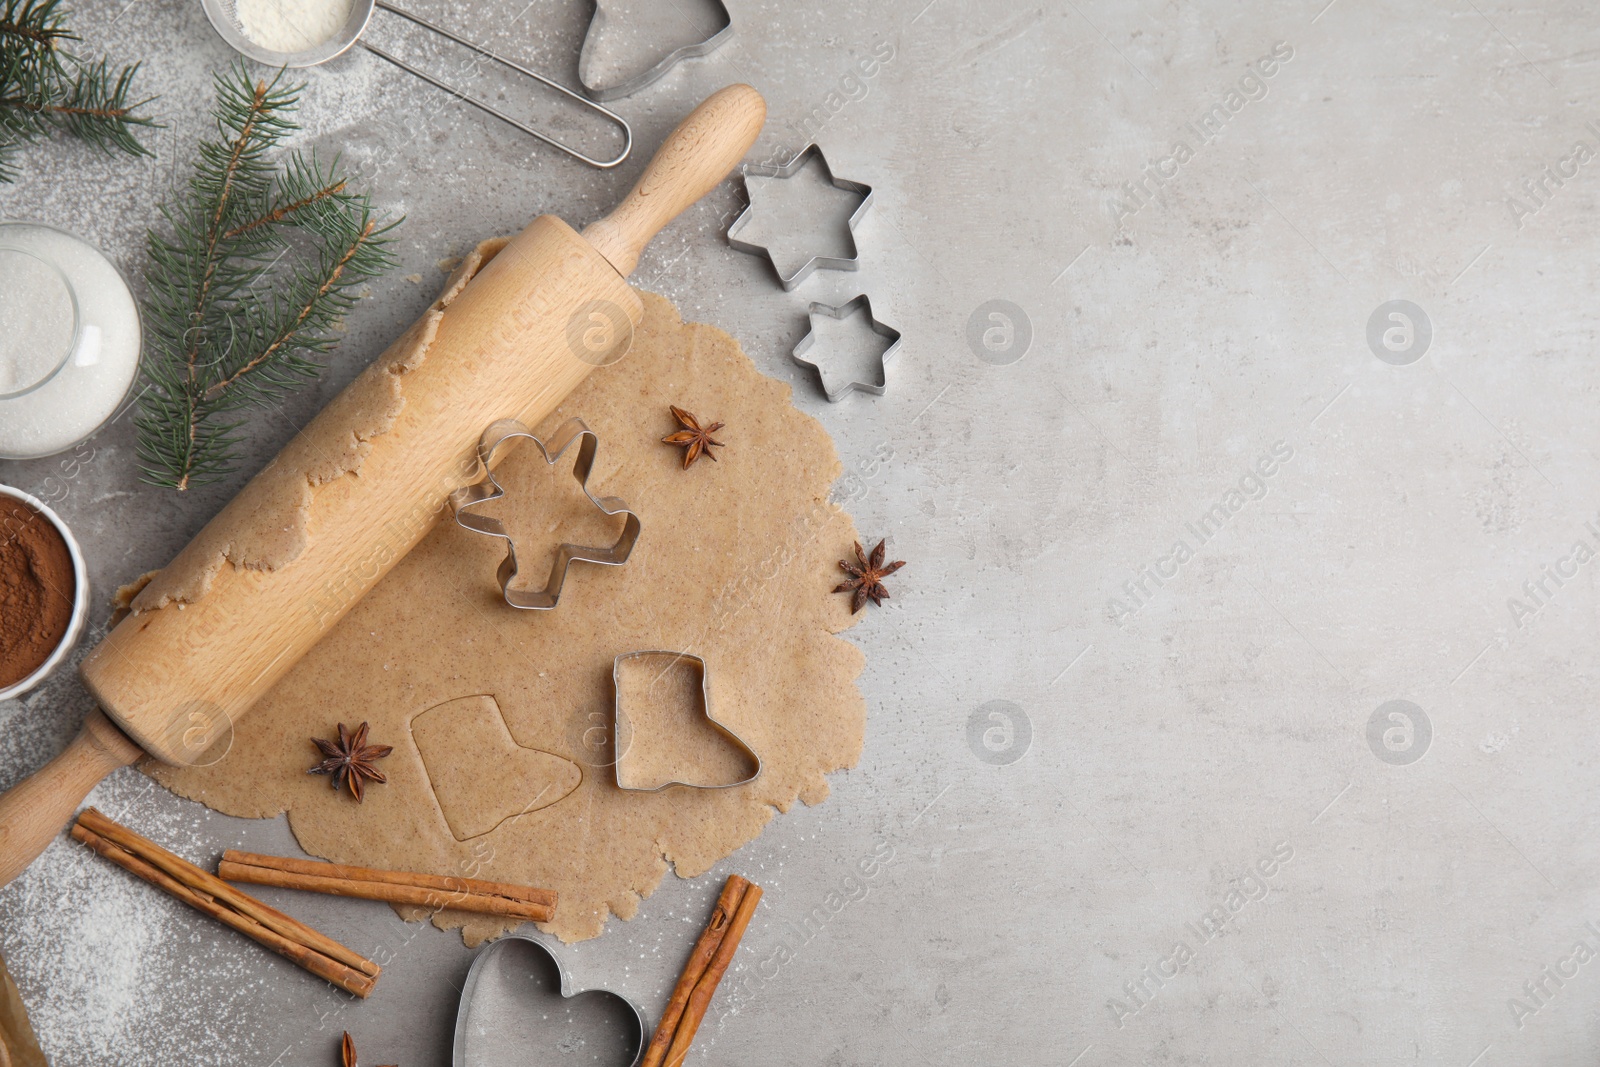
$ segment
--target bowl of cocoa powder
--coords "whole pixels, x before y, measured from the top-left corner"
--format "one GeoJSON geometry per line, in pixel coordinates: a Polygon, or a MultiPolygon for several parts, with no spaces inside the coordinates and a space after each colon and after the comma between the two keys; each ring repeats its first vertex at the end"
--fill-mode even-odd
{"type": "Polygon", "coordinates": [[[85,566],[79,546],[60,517],[44,503],[16,489],[0,485],[0,700],[21,696],[43,681],[69,654],[84,629],[88,604],[88,586],[85,566]]]}

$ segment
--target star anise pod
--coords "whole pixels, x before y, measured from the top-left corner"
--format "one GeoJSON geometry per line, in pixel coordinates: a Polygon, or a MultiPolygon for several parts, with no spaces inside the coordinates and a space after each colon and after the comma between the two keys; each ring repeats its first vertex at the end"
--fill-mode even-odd
{"type": "Polygon", "coordinates": [[[890,598],[890,593],[882,583],[882,579],[892,574],[905,565],[904,560],[885,564],[886,547],[884,539],[880,541],[868,558],[860,543],[856,542],[854,546],[858,563],[853,563],[846,559],[840,559],[839,566],[852,577],[833,589],[835,593],[854,592],[852,613],[861,612],[869,598],[880,607],[883,600],[890,598]]]}
{"type": "Polygon", "coordinates": [[[674,405],[669,405],[672,414],[684,428],[663,438],[661,442],[685,447],[683,469],[688,469],[702,454],[715,462],[717,458],[711,450],[711,446],[723,447],[722,443],[713,439],[711,435],[726,425],[719,422],[702,427],[694,415],[674,405]]]}
{"type": "Polygon", "coordinates": [[[341,1046],[341,1067],[357,1067],[356,1051],[355,1046],[350,1034],[346,1031],[343,1035],[341,1046]]]}
{"type": "Polygon", "coordinates": [[[384,784],[387,780],[384,774],[372,765],[376,761],[392,753],[392,745],[367,745],[368,723],[363,722],[352,732],[342,723],[338,724],[339,740],[311,739],[326,758],[319,764],[309,769],[308,774],[332,774],[331,786],[336,790],[347,784],[350,792],[359,803],[363,798],[364,778],[384,784]]]}

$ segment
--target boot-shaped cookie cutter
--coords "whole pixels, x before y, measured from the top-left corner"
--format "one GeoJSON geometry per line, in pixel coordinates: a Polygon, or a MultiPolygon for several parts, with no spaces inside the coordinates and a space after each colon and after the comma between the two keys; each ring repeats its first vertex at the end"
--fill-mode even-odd
{"type": "Polygon", "coordinates": [[[756,780],[762,772],[762,760],[737,734],[716,719],[712,711],[709,677],[705,662],[701,657],[689,653],[666,650],[639,650],[615,656],[613,668],[614,703],[614,742],[617,746],[614,762],[617,786],[623,790],[652,793],[674,786],[702,789],[726,789],[748,784],[756,780]],[[624,765],[633,730],[623,702],[621,684],[621,670],[626,661],[643,657],[665,657],[675,660],[691,661],[698,669],[701,682],[701,701],[707,722],[754,764],[754,770],[750,775],[735,782],[707,785],[674,780],[655,786],[629,784],[624,765]],[[622,742],[625,735],[629,740],[629,745],[622,742]]]}
{"type": "Polygon", "coordinates": [[[872,205],[873,191],[870,185],[835,177],[818,144],[811,143],[783,166],[749,164],[742,169],[748,195],[750,177],[789,179],[799,173],[814,157],[829,182],[836,188],[860,195],[862,199],[847,221],[847,233],[850,243],[850,255],[841,257],[813,256],[790,275],[785,276],[766,245],[743,240],[740,235],[748,226],[756,209],[753,202],[734,220],[727,233],[728,243],[735,249],[766,258],[786,291],[792,291],[817,269],[852,271],[858,269],[860,261],[854,238],[854,230],[872,205]]]}
{"type": "Polygon", "coordinates": [[[508,546],[497,575],[505,602],[515,609],[548,610],[557,606],[569,565],[576,560],[614,566],[626,563],[641,531],[641,521],[622,499],[615,497],[596,497],[587,486],[598,448],[598,437],[581,419],[572,418],[557,429],[548,447],[517,419],[501,419],[490,425],[481,436],[477,451],[485,472],[484,480],[452,492],[449,499],[458,525],[472,531],[504,539],[508,546]],[[500,520],[466,513],[467,508],[504,497],[505,491],[493,474],[493,465],[502,446],[521,438],[533,442],[548,465],[555,465],[575,440],[580,445],[572,473],[585,495],[604,515],[626,515],[624,530],[610,548],[562,543],[559,547],[545,589],[537,591],[521,591],[510,588],[518,572],[515,543],[500,520]]]}

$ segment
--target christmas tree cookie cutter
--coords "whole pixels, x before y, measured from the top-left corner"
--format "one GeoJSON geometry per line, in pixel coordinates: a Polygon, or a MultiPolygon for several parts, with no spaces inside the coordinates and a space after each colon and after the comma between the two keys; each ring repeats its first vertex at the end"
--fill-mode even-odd
{"type": "Polygon", "coordinates": [[[714,716],[711,699],[709,675],[704,659],[690,653],[666,650],[637,650],[616,656],[613,664],[615,771],[617,787],[627,791],[653,793],[675,786],[700,789],[727,789],[748,784],[759,778],[762,772],[762,762],[758,754],[735,733],[714,716]],[[700,705],[707,723],[745,757],[754,768],[749,775],[733,782],[709,784],[673,780],[652,786],[633,784],[624,765],[632,745],[633,727],[628,715],[623,696],[622,675],[625,664],[645,657],[659,657],[671,662],[688,662],[697,669],[700,680],[700,705]]]}
{"type": "Polygon", "coordinates": [[[595,8],[579,55],[579,81],[585,92],[593,101],[606,102],[630,95],[657,81],[681,61],[709,54],[727,41],[733,34],[731,15],[722,0],[701,0],[711,13],[710,23],[695,25],[695,32],[702,35],[700,39],[670,50],[647,69],[609,84],[602,84],[594,69],[601,64],[598,43],[607,26],[623,23],[652,14],[686,20],[691,18],[678,2],[664,3],[657,0],[642,5],[621,0],[595,0],[595,8]]]}
{"type": "Polygon", "coordinates": [[[816,369],[827,399],[831,402],[838,402],[853,390],[881,396],[887,391],[887,365],[900,346],[902,334],[897,330],[873,317],[869,298],[862,293],[839,307],[814,302],[809,305],[808,315],[811,320],[811,329],[792,350],[791,357],[796,364],[816,369]],[[878,357],[880,381],[874,382],[862,382],[851,379],[832,380],[826,368],[815,360],[805,357],[817,344],[815,320],[819,315],[838,320],[848,319],[859,313],[865,315],[865,323],[871,331],[890,342],[878,357]]]}
{"type": "Polygon", "coordinates": [[[873,191],[871,185],[835,177],[820,147],[814,141],[788,162],[780,166],[754,164],[746,165],[742,170],[748,195],[750,177],[788,179],[800,173],[814,159],[827,180],[834,188],[853,193],[863,198],[845,222],[845,237],[849,244],[849,256],[812,256],[786,277],[767,245],[743,239],[739,236],[751,225],[756,207],[753,200],[730,226],[727,235],[730,246],[738,250],[766,258],[786,291],[792,291],[818,269],[853,271],[858,269],[860,261],[854,238],[854,231],[872,205],[873,191]]]}
{"type": "Polygon", "coordinates": [[[516,419],[503,419],[491,424],[480,438],[477,453],[486,475],[480,482],[453,491],[449,498],[457,524],[466,529],[506,540],[507,549],[497,574],[504,601],[514,609],[547,610],[557,607],[569,564],[578,561],[615,566],[626,563],[642,529],[640,520],[624,501],[616,497],[596,497],[587,485],[598,449],[598,436],[579,418],[571,418],[555,431],[548,446],[516,419]],[[523,438],[534,443],[547,465],[554,466],[575,441],[579,448],[572,473],[590,502],[604,514],[626,516],[622,533],[612,546],[583,546],[565,542],[559,545],[545,589],[525,592],[510,587],[518,572],[515,541],[498,519],[468,513],[468,508],[504,497],[506,491],[496,479],[492,468],[503,445],[523,438]]]}

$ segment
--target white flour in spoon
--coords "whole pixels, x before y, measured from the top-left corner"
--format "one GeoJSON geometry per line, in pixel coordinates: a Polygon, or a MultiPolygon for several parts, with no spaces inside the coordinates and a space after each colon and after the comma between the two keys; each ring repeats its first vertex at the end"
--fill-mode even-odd
{"type": "Polygon", "coordinates": [[[299,52],[323,43],[332,37],[344,27],[352,12],[353,0],[237,0],[235,10],[238,21],[246,36],[261,47],[283,53],[299,52]]]}

